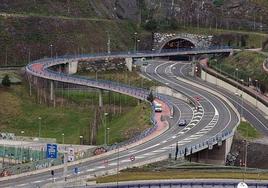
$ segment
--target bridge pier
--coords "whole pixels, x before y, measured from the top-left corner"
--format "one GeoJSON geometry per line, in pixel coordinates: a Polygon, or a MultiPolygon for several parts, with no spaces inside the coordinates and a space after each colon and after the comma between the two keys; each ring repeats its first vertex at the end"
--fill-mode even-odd
{"type": "Polygon", "coordinates": [[[103,106],[103,90],[101,89],[99,89],[99,107],[102,108],[103,106]]]}
{"type": "Polygon", "coordinates": [[[125,61],[127,69],[131,72],[132,72],[133,60],[133,58],[126,58],[125,61]]]}
{"type": "Polygon", "coordinates": [[[49,83],[50,87],[50,101],[53,101],[53,105],[55,109],[56,106],[56,102],[55,93],[54,88],[55,90],[55,82],[51,80],[49,83]]]}
{"type": "Polygon", "coordinates": [[[54,99],[54,82],[52,81],[50,81],[50,100],[53,101],[54,99]]]}
{"type": "Polygon", "coordinates": [[[233,137],[231,137],[221,142],[217,142],[219,143],[215,145],[214,144],[212,148],[207,148],[196,153],[190,155],[185,158],[189,160],[189,161],[194,162],[210,164],[221,165],[225,165],[226,160],[227,156],[230,151],[232,143],[233,137]]]}
{"type": "Polygon", "coordinates": [[[66,66],[67,70],[66,72],[69,74],[75,74],[77,72],[78,66],[78,61],[73,60],[73,61],[67,63],[67,68],[66,66]]]}

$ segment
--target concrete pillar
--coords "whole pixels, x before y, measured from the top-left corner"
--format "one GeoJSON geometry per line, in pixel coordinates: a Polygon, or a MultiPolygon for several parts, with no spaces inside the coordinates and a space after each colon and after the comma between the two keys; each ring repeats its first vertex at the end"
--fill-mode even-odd
{"type": "Polygon", "coordinates": [[[73,62],[68,62],[67,65],[68,65],[67,68],[67,73],[70,74],[75,74],[77,72],[78,66],[78,61],[71,61],[73,62]]]}
{"type": "Polygon", "coordinates": [[[54,99],[54,82],[52,81],[50,81],[50,100],[53,101],[54,99]]]}
{"type": "Polygon", "coordinates": [[[103,107],[103,90],[101,89],[99,89],[99,107],[103,107]]]}
{"type": "Polygon", "coordinates": [[[127,67],[130,72],[132,72],[133,60],[132,58],[127,58],[125,59],[126,65],[127,67]]]}

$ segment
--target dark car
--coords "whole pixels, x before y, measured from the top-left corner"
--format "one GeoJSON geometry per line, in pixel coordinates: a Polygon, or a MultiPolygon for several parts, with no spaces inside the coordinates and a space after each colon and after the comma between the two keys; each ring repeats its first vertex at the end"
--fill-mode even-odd
{"type": "Polygon", "coordinates": [[[178,126],[186,126],[187,125],[187,121],[185,120],[180,120],[178,124],[178,126]]]}

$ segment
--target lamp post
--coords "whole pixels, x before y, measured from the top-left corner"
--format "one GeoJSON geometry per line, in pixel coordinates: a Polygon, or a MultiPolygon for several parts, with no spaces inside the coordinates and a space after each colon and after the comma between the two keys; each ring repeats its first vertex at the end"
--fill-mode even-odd
{"type": "Polygon", "coordinates": [[[50,53],[52,59],[53,56],[53,44],[50,44],[50,53]]]}
{"type": "MultiPolygon", "coordinates": [[[[22,155],[23,147],[23,141],[21,139],[21,150],[20,148],[21,154],[21,163],[23,159],[23,153],[22,155]]],[[[23,129],[21,132],[22,138],[24,134],[24,133],[23,129]]]]}
{"type": "Polygon", "coordinates": [[[258,80],[256,78],[255,82],[256,86],[256,93],[255,98],[256,102],[255,106],[257,109],[257,102],[258,88],[258,80]]]}
{"type": "Polygon", "coordinates": [[[80,145],[83,145],[83,136],[81,135],[79,136],[80,140],[80,145]]]}
{"type": "Polygon", "coordinates": [[[62,133],[62,144],[64,144],[64,135],[66,134],[62,133]]]}
{"type": "Polygon", "coordinates": [[[39,128],[38,135],[40,141],[41,135],[41,122],[42,118],[40,117],[38,117],[39,121],[39,128]]]}
{"type": "Polygon", "coordinates": [[[139,33],[135,32],[134,35],[134,53],[136,53],[137,43],[137,34],[139,33]]]}
{"type": "Polygon", "coordinates": [[[240,89],[242,89],[241,100],[242,100],[241,103],[241,120],[243,117],[243,95],[244,91],[243,88],[244,84],[244,80],[242,78],[241,80],[242,84],[242,88],[240,89]]]}
{"type": "Polygon", "coordinates": [[[139,47],[140,39],[137,39],[137,41],[136,52],[138,52],[139,47]]]}
{"type": "Polygon", "coordinates": [[[107,131],[107,145],[109,145],[109,134],[110,128],[108,126],[107,131]]]}
{"type": "Polygon", "coordinates": [[[108,114],[109,113],[104,113],[104,132],[105,130],[104,137],[104,145],[107,145],[107,134],[106,121],[106,117],[108,114]]]}

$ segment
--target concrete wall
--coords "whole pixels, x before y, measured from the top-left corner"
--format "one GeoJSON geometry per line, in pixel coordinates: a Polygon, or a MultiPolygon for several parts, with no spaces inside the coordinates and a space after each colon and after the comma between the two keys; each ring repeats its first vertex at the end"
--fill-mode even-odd
{"type": "Polygon", "coordinates": [[[230,92],[237,93],[237,95],[241,96],[242,94],[243,99],[247,101],[258,108],[259,109],[267,116],[268,116],[268,107],[264,105],[264,104],[260,102],[250,95],[246,93],[241,90],[240,90],[236,87],[213,76],[202,70],[201,74],[201,78],[206,81],[208,82],[224,88],[230,91],[230,92]]]}
{"type": "Polygon", "coordinates": [[[68,74],[75,74],[77,71],[78,65],[78,61],[70,61],[72,62],[68,62],[68,74]]]}
{"type": "Polygon", "coordinates": [[[170,88],[161,86],[157,86],[159,87],[156,87],[155,91],[158,93],[167,95],[180,99],[184,101],[189,102],[185,96],[180,93],[179,93],[175,91],[170,88]]]}
{"type": "Polygon", "coordinates": [[[132,71],[133,61],[133,59],[131,58],[127,58],[125,59],[126,65],[127,67],[130,72],[132,71]]]}

